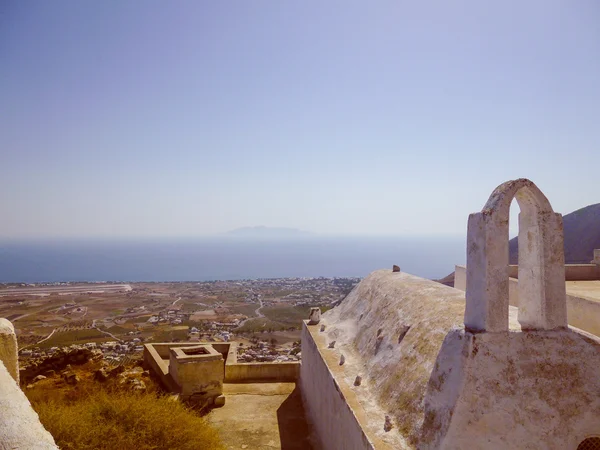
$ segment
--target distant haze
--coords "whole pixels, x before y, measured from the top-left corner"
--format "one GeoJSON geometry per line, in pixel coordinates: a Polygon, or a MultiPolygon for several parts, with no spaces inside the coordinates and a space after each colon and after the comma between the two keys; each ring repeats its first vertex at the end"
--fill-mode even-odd
{"type": "Polygon", "coordinates": [[[226,235],[232,236],[252,238],[284,238],[307,237],[314,235],[307,231],[291,228],[275,227],[255,226],[253,227],[244,227],[229,231],[226,235]]]}

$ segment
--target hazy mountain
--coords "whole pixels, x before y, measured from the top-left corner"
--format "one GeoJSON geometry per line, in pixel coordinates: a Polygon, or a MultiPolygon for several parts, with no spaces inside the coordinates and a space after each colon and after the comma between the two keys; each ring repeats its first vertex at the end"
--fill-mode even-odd
{"type": "Polygon", "coordinates": [[[232,230],[226,233],[227,235],[232,236],[254,238],[282,238],[305,237],[309,236],[313,233],[297,229],[292,228],[276,227],[257,226],[253,227],[244,227],[232,230]]]}
{"type": "MultiPolygon", "coordinates": [[[[600,249],[600,202],[580,209],[563,216],[565,260],[566,264],[588,264],[593,258],[593,249],[600,249]]],[[[515,237],[509,241],[509,258],[510,264],[518,264],[518,239],[515,237]]],[[[454,286],[454,272],[441,279],[436,281],[449,286],[454,286]]]]}
{"type": "MultiPolygon", "coordinates": [[[[593,258],[593,250],[600,248],[600,203],[596,204],[590,205],[563,216],[565,260],[566,264],[574,264],[581,263],[588,264],[593,258]]],[[[511,264],[517,264],[518,260],[518,239],[515,237],[509,241],[509,256],[511,264]]]]}

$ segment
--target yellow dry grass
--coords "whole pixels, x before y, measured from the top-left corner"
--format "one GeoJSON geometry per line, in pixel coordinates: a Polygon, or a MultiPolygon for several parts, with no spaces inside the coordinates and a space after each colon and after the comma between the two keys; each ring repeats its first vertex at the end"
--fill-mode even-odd
{"type": "Polygon", "coordinates": [[[33,389],[27,393],[45,428],[53,435],[58,446],[63,450],[72,449],[82,450],[93,449],[134,449],[138,450],[181,449],[220,450],[224,448],[221,443],[216,430],[206,423],[203,418],[177,401],[152,393],[137,393],[120,390],[90,389],[73,391],[68,395],[53,395],[46,390],[33,389]]]}

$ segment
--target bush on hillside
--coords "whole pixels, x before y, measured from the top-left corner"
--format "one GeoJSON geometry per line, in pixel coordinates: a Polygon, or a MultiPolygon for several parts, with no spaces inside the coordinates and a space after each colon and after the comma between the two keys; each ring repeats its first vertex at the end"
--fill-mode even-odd
{"type": "Polygon", "coordinates": [[[130,449],[143,450],[174,449],[215,450],[224,448],[220,442],[217,432],[206,423],[204,419],[180,403],[165,396],[158,396],[154,393],[139,393],[101,389],[63,396],[47,395],[33,388],[28,395],[44,426],[54,437],[57,444],[62,450],[73,449],[81,450],[92,449],[130,449]]]}

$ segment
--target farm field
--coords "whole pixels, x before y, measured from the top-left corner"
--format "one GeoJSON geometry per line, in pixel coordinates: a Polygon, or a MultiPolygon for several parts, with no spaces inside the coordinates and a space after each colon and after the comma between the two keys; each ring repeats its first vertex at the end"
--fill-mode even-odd
{"type": "Polygon", "coordinates": [[[16,328],[20,349],[37,347],[41,349],[79,344],[112,341],[158,342],[165,341],[248,339],[258,337],[283,343],[299,340],[301,321],[307,318],[311,307],[318,306],[324,311],[345,296],[359,280],[348,278],[293,278],[285,279],[199,282],[131,283],[115,285],[98,283],[25,286],[0,285],[0,317],[7,317],[16,328]]]}

